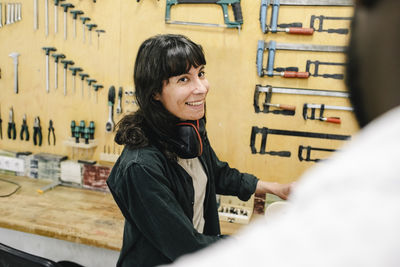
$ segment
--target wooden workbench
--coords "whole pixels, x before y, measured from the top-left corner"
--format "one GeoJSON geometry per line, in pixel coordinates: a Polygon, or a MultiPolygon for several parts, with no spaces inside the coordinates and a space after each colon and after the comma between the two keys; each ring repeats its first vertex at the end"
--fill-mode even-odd
{"type": "MultiPolygon", "coordinates": [[[[20,189],[10,197],[0,198],[0,227],[79,243],[115,250],[120,250],[122,244],[122,240],[124,219],[113,199],[110,193],[106,193],[84,189],[59,186],[42,194],[37,193],[37,189],[51,183],[50,181],[40,180],[14,176],[0,176],[0,178],[15,182],[21,185],[20,189]]],[[[0,195],[12,192],[15,185],[10,184],[0,181],[0,195]]]]}
{"type": "MultiPolygon", "coordinates": [[[[10,197],[0,198],[0,227],[59,239],[114,250],[120,250],[122,243],[123,229],[124,219],[118,207],[114,201],[110,193],[101,192],[84,189],[59,186],[42,194],[37,193],[37,189],[52,182],[45,180],[32,179],[26,177],[8,176],[0,175],[0,178],[15,182],[21,185],[20,189],[10,197]]],[[[221,229],[223,234],[234,234],[242,225],[225,222],[221,222],[221,229]]],[[[0,196],[13,191],[16,186],[0,181],[0,196]]]]}

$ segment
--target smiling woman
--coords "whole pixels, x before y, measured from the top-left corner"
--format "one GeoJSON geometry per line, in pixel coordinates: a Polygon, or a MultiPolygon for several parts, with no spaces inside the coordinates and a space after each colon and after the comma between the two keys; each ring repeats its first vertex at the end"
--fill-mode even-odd
{"type": "Polygon", "coordinates": [[[245,201],[256,191],[260,193],[274,193],[286,199],[291,186],[260,181],[255,177],[232,168],[225,162],[220,161],[211,146],[207,137],[205,125],[205,106],[209,85],[204,72],[206,63],[202,48],[184,36],[178,35],[157,35],[143,42],[138,51],[134,71],[134,80],[139,108],[135,113],[126,115],[117,125],[116,143],[126,146],[114,166],[107,183],[114,198],[125,218],[124,238],[120,256],[117,266],[153,266],[172,262],[181,255],[193,252],[205,247],[221,239],[216,199],[216,194],[233,195],[245,201]]]}

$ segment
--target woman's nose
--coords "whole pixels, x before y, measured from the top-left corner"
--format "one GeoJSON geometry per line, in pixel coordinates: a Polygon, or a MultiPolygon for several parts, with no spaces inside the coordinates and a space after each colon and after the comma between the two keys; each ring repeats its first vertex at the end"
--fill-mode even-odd
{"type": "Polygon", "coordinates": [[[209,85],[207,80],[205,79],[198,79],[200,78],[196,79],[195,88],[195,90],[194,91],[199,94],[204,94],[208,92],[208,89],[209,85]]]}

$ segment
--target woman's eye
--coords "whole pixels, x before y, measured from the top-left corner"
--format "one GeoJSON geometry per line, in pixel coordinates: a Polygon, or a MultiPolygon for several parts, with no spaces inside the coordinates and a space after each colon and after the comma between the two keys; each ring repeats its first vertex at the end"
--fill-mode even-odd
{"type": "Polygon", "coordinates": [[[185,82],[189,79],[187,77],[183,77],[179,79],[178,82],[185,82]]]}
{"type": "Polygon", "coordinates": [[[200,72],[199,72],[198,76],[201,77],[205,77],[205,73],[206,72],[202,71],[200,72]]]}

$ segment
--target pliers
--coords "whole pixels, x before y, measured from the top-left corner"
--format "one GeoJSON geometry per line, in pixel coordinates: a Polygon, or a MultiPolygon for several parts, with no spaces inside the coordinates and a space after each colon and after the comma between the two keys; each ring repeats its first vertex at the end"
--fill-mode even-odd
{"type": "Polygon", "coordinates": [[[56,143],[56,139],[54,131],[53,122],[52,120],[49,121],[48,136],[48,142],[49,146],[51,143],[50,141],[51,135],[52,132],[53,140],[53,144],[55,147],[56,143]]]}
{"type": "Polygon", "coordinates": [[[24,114],[23,118],[23,122],[21,128],[20,135],[20,139],[23,140],[24,140],[24,132],[25,134],[25,140],[28,141],[29,141],[29,136],[30,138],[29,133],[28,126],[26,122],[26,114],[24,114]]]}
{"type": "Polygon", "coordinates": [[[37,115],[34,120],[34,128],[33,139],[34,145],[42,146],[42,133],[40,123],[40,119],[37,115]]]}
{"type": "Polygon", "coordinates": [[[15,140],[16,138],[16,131],[13,113],[13,107],[11,107],[9,113],[9,120],[7,132],[8,134],[8,138],[11,139],[15,140]]]}

